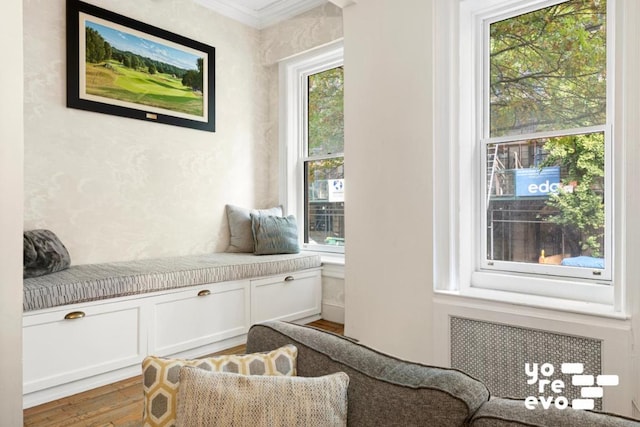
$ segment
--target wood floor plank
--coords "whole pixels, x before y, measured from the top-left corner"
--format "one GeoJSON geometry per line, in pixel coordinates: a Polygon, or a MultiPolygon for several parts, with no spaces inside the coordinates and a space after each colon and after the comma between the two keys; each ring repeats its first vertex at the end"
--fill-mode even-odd
{"type": "MultiPolygon", "coordinates": [[[[142,378],[141,375],[61,399],[50,402],[24,410],[24,426],[33,427],[137,427],[141,425],[143,405],[142,378]]],[[[342,335],[344,334],[344,325],[323,320],[310,323],[312,326],[342,335]]],[[[245,350],[245,345],[239,345],[210,355],[242,354],[245,350]]]]}

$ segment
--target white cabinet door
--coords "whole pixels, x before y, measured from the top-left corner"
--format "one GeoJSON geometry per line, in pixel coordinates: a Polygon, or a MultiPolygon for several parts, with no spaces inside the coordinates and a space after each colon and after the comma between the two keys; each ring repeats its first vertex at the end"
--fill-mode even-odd
{"type": "Polygon", "coordinates": [[[321,310],[321,270],[317,270],[293,273],[280,276],[276,276],[251,281],[251,324],[272,320],[279,320],[292,321],[319,314],[321,310]]]}
{"type": "Polygon", "coordinates": [[[140,363],[146,352],[146,335],[141,306],[135,300],[116,303],[95,305],[77,305],[60,310],[52,310],[30,316],[28,312],[23,316],[23,374],[24,394],[140,363]]]}
{"type": "Polygon", "coordinates": [[[182,292],[165,295],[154,298],[153,320],[151,324],[149,353],[160,356],[169,355],[188,350],[244,334],[248,331],[249,323],[249,281],[238,281],[213,284],[194,287],[182,292]]]}

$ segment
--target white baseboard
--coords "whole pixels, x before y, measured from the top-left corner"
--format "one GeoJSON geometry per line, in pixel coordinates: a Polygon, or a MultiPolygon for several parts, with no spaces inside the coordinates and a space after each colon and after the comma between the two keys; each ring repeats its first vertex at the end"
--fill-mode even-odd
{"type": "Polygon", "coordinates": [[[79,380],[49,388],[32,392],[23,395],[23,409],[25,409],[89,390],[92,389],[136,376],[141,374],[140,364],[124,368],[114,371],[79,380]]]}
{"type": "Polygon", "coordinates": [[[340,305],[327,303],[322,303],[322,318],[325,320],[342,324],[344,324],[345,318],[345,307],[340,305]]]}

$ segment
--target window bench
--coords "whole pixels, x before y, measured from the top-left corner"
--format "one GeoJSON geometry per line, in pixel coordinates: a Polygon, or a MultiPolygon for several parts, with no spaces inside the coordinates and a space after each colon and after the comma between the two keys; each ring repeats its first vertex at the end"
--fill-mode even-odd
{"type": "Polygon", "coordinates": [[[197,357],[243,343],[251,324],[274,319],[305,322],[318,319],[321,309],[321,263],[319,255],[305,254],[257,256],[250,254],[218,253],[171,258],[75,266],[57,273],[24,280],[23,325],[23,407],[29,407],[139,374],[141,361],[147,355],[186,357],[197,357]]]}

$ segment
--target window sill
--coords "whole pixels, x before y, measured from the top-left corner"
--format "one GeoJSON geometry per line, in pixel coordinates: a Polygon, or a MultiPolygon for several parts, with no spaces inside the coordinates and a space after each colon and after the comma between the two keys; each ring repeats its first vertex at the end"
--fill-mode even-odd
{"type": "Polygon", "coordinates": [[[579,314],[621,320],[626,320],[631,319],[629,315],[623,311],[616,311],[612,305],[541,296],[511,292],[494,290],[473,288],[469,288],[462,291],[456,291],[434,290],[436,297],[442,296],[444,300],[449,299],[479,301],[516,305],[536,309],[542,309],[575,314],[579,314]]]}
{"type": "Polygon", "coordinates": [[[306,251],[304,252],[316,254],[321,256],[321,260],[323,265],[328,265],[345,266],[345,259],[344,254],[338,254],[323,252],[306,251]]]}
{"type": "Polygon", "coordinates": [[[344,253],[335,253],[320,251],[306,250],[306,249],[302,251],[309,254],[313,254],[321,256],[321,260],[323,265],[328,265],[345,266],[345,258],[344,253]]]}

